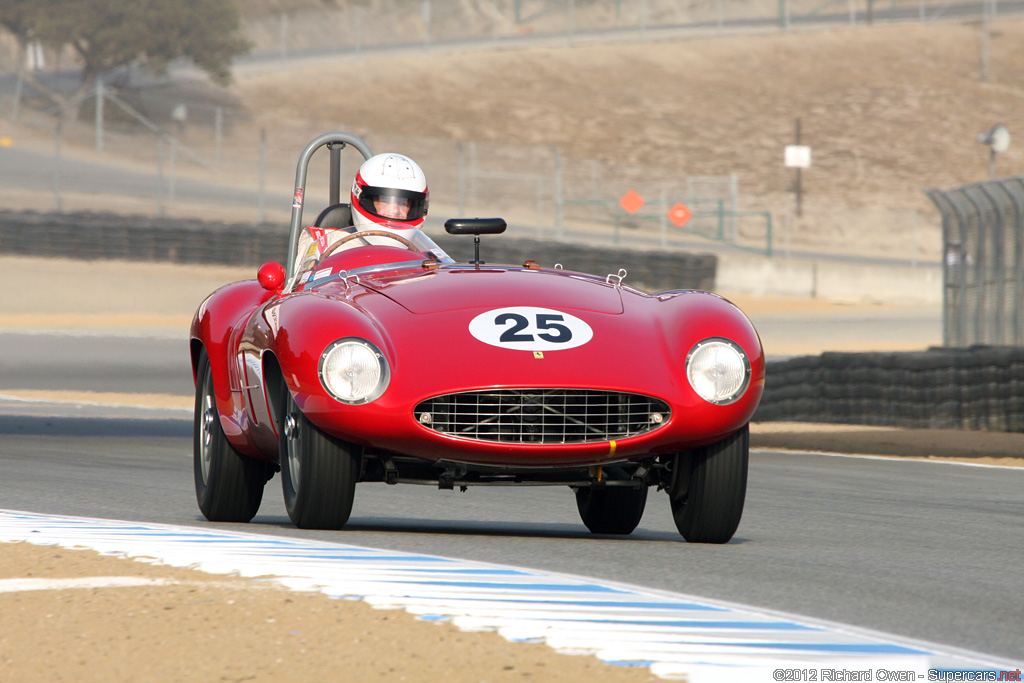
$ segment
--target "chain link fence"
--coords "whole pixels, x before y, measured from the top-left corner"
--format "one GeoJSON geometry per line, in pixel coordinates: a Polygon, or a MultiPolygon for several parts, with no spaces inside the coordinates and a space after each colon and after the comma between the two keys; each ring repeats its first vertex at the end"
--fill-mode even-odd
{"type": "Polygon", "coordinates": [[[944,250],[943,271],[944,345],[961,347],[979,344],[1024,345],[1024,176],[1015,178],[973,184],[950,190],[927,190],[926,194],[941,211],[944,250]]]}
{"type": "MultiPolygon", "coordinates": [[[[309,130],[256,130],[243,112],[213,103],[190,104],[187,122],[149,114],[159,109],[174,112],[173,102],[155,103],[143,88],[116,95],[100,86],[79,104],[89,115],[68,118],[51,109],[24,118],[19,124],[44,140],[44,153],[33,158],[40,172],[16,177],[0,169],[0,180],[9,187],[30,185],[36,194],[21,196],[18,208],[40,211],[90,210],[99,196],[109,195],[111,209],[124,203],[125,211],[158,216],[208,217],[233,222],[287,222],[297,153],[308,143],[309,130]],[[100,184],[97,169],[81,170],[81,154],[72,153],[73,143],[80,151],[83,141],[103,158],[131,159],[135,167],[129,175],[111,169],[108,181],[100,184]]],[[[742,246],[763,253],[771,253],[771,215],[740,212],[740,185],[737,177],[668,177],[647,167],[635,167],[567,157],[555,147],[488,143],[368,132],[362,133],[375,152],[395,150],[416,158],[429,177],[432,215],[443,217],[501,215],[519,235],[530,238],[632,245],[644,248],[667,247],[691,248],[716,242],[742,246]],[[621,200],[629,192],[643,197],[643,211],[626,211],[621,200]],[[681,203],[690,215],[685,223],[672,222],[671,209],[681,203]]],[[[310,206],[328,205],[326,157],[314,160],[306,193],[310,206]]],[[[355,151],[343,154],[342,177],[353,177],[362,159],[355,151]]]]}
{"type": "MultiPolygon", "coordinates": [[[[490,41],[506,44],[518,41],[597,39],[603,40],[647,38],[668,32],[702,34],[829,25],[859,25],[900,21],[927,22],[968,18],[995,17],[996,2],[962,3],[946,0],[656,0],[465,0],[460,2],[433,0],[380,0],[370,3],[346,3],[338,7],[309,8],[248,18],[245,31],[264,55],[294,56],[333,48],[356,52],[401,46],[490,41]]],[[[998,4],[999,13],[1021,11],[1021,2],[1002,0],[998,4]]]]}

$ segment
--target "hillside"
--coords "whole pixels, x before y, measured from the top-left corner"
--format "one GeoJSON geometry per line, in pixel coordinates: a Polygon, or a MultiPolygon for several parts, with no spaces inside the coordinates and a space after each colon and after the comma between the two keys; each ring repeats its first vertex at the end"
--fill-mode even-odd
{"type": "MultiPolygon", "coordinates": [[[[633,44],[585,45],[445,54],[425,52],[321,60],[297,69],[239,71],[232,90],[259,124],[277,130],[324,131],[339,125],[363,134],[559,147],[569,160],[598,160],[605,172],[666,183],[683,176],[738,175],[742,208],[772,210],[778,224],[794,208],[793,171],[782,168],[783,147],[793,142],[796,117],[801,119],[802,142],[813,147],[813,167],[804,173],[804,216],[793,221],[789,237],[794,245],[912,256],[914,221],[918,220],[919,257],[938,258],[938,214],[921,191],[930,187],[946,188],[988,179],[988,151],[975,138],[998,121],[1015,135],[1024,132],[1024,20],[1001,19],[993,25],[989,83],[980,80],[980,28],[972,24],[885,25],[803,33],[730,36],[633,44]]],[[[1017,144],[998,159],[999,176],[1024,174],[1024,145],[1017,144]]]]}

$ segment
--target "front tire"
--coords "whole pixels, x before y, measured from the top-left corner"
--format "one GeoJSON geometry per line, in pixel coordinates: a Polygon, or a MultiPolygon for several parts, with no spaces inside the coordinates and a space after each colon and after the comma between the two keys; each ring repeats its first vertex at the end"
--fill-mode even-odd
{"type": "Polygon", "coordinates": [[[279,426],[281,470],[284,499],[289,517],[297,527],[309,529],[341,529],[348,521],[353,504],[355,487],[360,474],[361,456],[356,447],[326,434],[308,420],[298,407],[288,389],[283,387],[283,399],[282,422],[279,426]]]}
{"type": "Polygon", "coordinates": [[[194,415],[194,477],[197,502],[202,513],[211,522],[249,522],[256,514],[261,503],[264,487],[271,472],[270,465],[240,454],[227,440],[221,427],[208,355],[204,349],[200,354],[197,372],[198,379],[194,415]]]}
{"type": "Polygon", "coordinates": [[[677,529],[689,543],[726,543],[732,538],[739,524],[744,505],[749,459],[749,426],[745,425],[742,429],[719,442],[693,451],[677,454],[673,481],[669,491],[673,516],[677,529]]]}
{"type": "Polygon", "coordinates": [[[577,507],[582,521],[591,532],[597,534],[605,534],[628,535],[636,528],[642,517],[647,499],[648,487],[644,485],[638,488],[599,486],[581,487],[576,490],[577,507]]]}

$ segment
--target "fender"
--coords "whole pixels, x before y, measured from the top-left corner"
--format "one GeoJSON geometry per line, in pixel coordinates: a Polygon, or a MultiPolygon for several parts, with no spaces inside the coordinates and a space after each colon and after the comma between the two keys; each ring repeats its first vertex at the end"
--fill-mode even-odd
{"type": "Polygon", "coordinates": [[[238,345],[252,312],[279,293],[265,290],[257,280],[246,280],[221,287],[205,299],[196,312],[190,329],[193,375],[195,380],[200,350],[205,348],[209,359],[218,410],[224,434],[230,443],[243,454],[266,459],[247,436],[244,398],[241,393],[242,377],[238,363],[238,345]]]}
{"type": "Polygon", "coordinates": [[[744,395],[736,403],[720,406],[710,406],[693,393],[693,400],[704,408],[702,412],[705,420],[713,420],[717,425],[705,424],[717,438],[723,438],[735,431],[735,425],[749,422],[759,403],[764,390],[765,374],[765,357],[760,339],[752,323],[736,305],[719,295],[699,290],[666,292],[655,294],[641,294],[642,301],[631,302],[650,308],[652,318],[658,321],[668,356],[683,373],[687,356],[694,345],[706,338],[705,330],[716,329],[718,336],[728,338],[740,346],[748,358],[751,368],[750,383],[744,395]]]}
{"type": "Polygon", "coordinates": [[[360,306],[360,299],[367,296],[383,299],[380,295],[355,284],[345,297],[324,297],[305,292],[296,293],[269,304],[262,310],[261,320],[251,328],[253,337],[246,335],[245,343],[253,342],[257,334],[266,334],[281,369],[286,383],[300,408],[304,408],[306,399],[310,396],[328,398],[319,378],[317,359],[309,357],[311,351],[321,352],[332,342],[345,337],[360,337],[377,345],[392,364],[395,356],[390,339],[375,319],[360,306]]]}
{"type": "Polygon", "coordinates": [[[232,414],[222,411],[222,421],[231,420],[232,428],[241,430],[236,439],[229,438],[240,451],[266,460],[277,461],[279,457],[278,428],[273,422],[273,405],[282,389],[291,392],[297,404],[304,412],[311,409],[311,404],[336,406],[337,402],[327,394],[318,376],[318,357],[309,357],[342,337],[359,337],[372,342],[393,360],[394,353],[388,337],[356,301],[363,296],[380,296],[355,285],[346,295],[326,298],[301,291],[278,297],[267,297],[247,320],[240,319],[220,333],[228,339],[225,347],[233,351],[236,364],[226,368],[226,379],[231,388],[232,414]]]}

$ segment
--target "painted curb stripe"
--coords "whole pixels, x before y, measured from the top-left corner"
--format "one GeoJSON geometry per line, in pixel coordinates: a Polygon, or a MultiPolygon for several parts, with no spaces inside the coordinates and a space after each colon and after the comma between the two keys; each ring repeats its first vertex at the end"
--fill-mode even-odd
{"type": "Polygon", "coordinates": [[[684,678],[690,682],[772,680],[774,669],[817,667],[914,671],[926,678],[928,670],[1014,670],[1017,664],[974,653],[860,629],[685,595],[568,575],[463,560],[300,539],[226,531],[212,527],[190,527],[59,516],[0,510],[0,541],[92,548],[102,553],[244,577],[276,576],[275,581],[292,590],[316,590],[335,598],[360,599],[378,608],[401,608],[427,621],[449,621],[463,630],[493,630],[511,641],[544,642],[559,651],[594,654],[607,663],[650,667],[653,673],[664,678],[684,678]]]}

